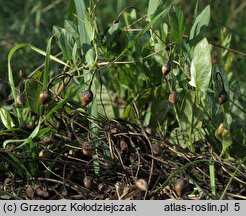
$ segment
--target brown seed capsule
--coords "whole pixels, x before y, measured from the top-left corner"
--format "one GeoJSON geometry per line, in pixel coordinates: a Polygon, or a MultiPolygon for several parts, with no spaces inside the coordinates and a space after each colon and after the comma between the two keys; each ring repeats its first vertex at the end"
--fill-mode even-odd
{"type": "Polygon", "coordinates": [[[34,190],[36,195],[41,196],[43,195],[43,191],[40,185],[35,185],[33,186],[33,190],[34,190]]]}
{"type": "Polygon", "coordinates": [[[88,176],[85,176],[83,180],[84,186],[88,189],[90,189],[92,185],[92,178],[88,176]]]}
{"type": "Polygon", "coordinates": [[[82,107],[84,107],[88,105],[88,104],[92,102],[93,98],[93,92],[89,89],[85,91],[81,94],[80,99],[82,107]]]}
{"type": "Polygon", "coordinates": [[[146,180],[142,179],[137,179],[135,183],[136,187],[142,191],[147,191],[148,190],[148,186],[146,180]]]}
{"type": "Polygon", "coordinates": [[[152,129],[150,127],[146,127],[148,128],[145,128],[145,131],[146,133],[151,135],[152,133],[152,129]]]}
{"type": "Polygon", "coordinates": [[[49,100],[50,102],[52,95],[51,97],[51,92],[48,90],[44,90],[43,92],[42,90],[39,96],[41,104],[44,105],[48,103],[49,103],[49,100]]]}
{"type": "Polygon", "coordinates": [[[49,158],[50,157],[50,153],[47,149],[43,149],[39,152],[38,157],[43,158],[49,158]]]}
{"type": "Polygon", "coordinates": [[[169,95],[168,99],[169,103],[173,105],[177,103],[178,101],[178,96],[176,92],[171,92],[169,95]]]}
{"type": "Polygon", "coordinates": [[[55,128],[58,130],[62,128],[62,124],[63,125],[61,120],[56,120],[55,124],[55,128]]]}
{"type": "Polygon", "coordinates": [[[160,146],[156,144],[152,144],[152,151],[154,155],[159,155],[160,154],[161,150],[160,146]]]}
{"type": "Polygon", "coordinates": [[[21,107],[25,106],[26,99],[25,94],[26,93],[21,93],[17,95],[16,99],[16,103],[17,107],[21,107]]]}
{"type": "Polygon", "coordinates": [[[223,104],[228,100],[228,96],[227,92],[222,90],[219,94],[218,99],[219,104],[223,104]]]}
{"type": "Polygon", "coordinates": [[[123,139],[121,139],[120,142],[120,148],[123,152],[124,151],[128,149],[128,145],[126,141],[123,139]]]}
{"type": "Polygon", "coordinates": [[[166,76],[170,73],[171,69],[171,62],[170,59],[167,63],[162,66],[162,72],[164,78],[166,76]]]}
{"type": "Polygon", "coordinates": [[[65,186],[64,188],[63,186],[62,190],[62,194],[63,196],[67,196],[68,194],[68,192],[65,186]]]}
{"type": "Polygon", "coordinates": [[[177,181],[174,187],[174,189],[177,195],[180,197],[182,196],[184,191],[185,185],[185,181],[182,179],[181,179],[177,181]]]}
{"type": "Polygon", "coordinates": [[[24,70],[21,69],[19,72],[19,76],[22,78],[25,78],[26,76],[26,75],[24,71],[24,70]]]}
{"type": "Polygon", "coordinates": [[[95,149],[93,145],[89,142],[84,142],[82,149],[83,154],[87,156],[91,156],[95,154],[95,149]]]}
{"type": "Polygon", "coordinates": [[[43,195],[42,193],[43,198],[48,198],[49,196],[49,192],[47,191],[43,191],[43,195]]]}
{"type": "Polygon", "coordinates": [[[31,185],[28,185],[27,189],[26,187],[26,193],[29,198],[32,198],[34,193],[33,187],[31,185]]]}

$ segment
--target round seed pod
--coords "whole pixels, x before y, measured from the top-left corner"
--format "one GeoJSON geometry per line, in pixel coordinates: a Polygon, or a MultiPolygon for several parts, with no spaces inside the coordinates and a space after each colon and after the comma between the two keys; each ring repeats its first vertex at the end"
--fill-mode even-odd
{"type": "Polygon", "coordinates": [[[68,192],[65,186],[64,188],[63,186],[62,190],[62,194],[63,196],[67,196],[68,194],[68,192]]]}
{"type": "Polygon", "coordinates": [[[90,189],[92,185],[92,178],[88,176],[85,176],[83,180],[83,181],[85,188],[90,189]]]}
{"type": "Polygon", "coordinates": [[[43,195],[43,191],[40,185],[35,185],[33,186],[33,190],[34,190],[36,195],[41,196],[43,195]]]}
{"type": "Polygon", "coordinates": [[[170,59],[167,63],[162,66],[162,72],[164,78],[166,76],[170,73],[171,69],[171,64],[170,59]]]}
{"type": "Polygon", "coordinates": [[[169,95],[168,99],[169,103],[173,105],[176,104],[177,104],[178,100],[178,96],[176,92],[171,92],[169,95]]]}
{"type": "Polygon", "coordinates": [[[52,95],[51,97],[51,92],[48,90],[44,90],[43,92],[42,90],[39,96],[40,101],[42,105],[44,105],[50,102],[52,95]]]}
{"type": "Polygon", "coordinates": [[[25,78],[26,76],[26,72],[25,74],[24,70],[20,69],[22,70],[19,70],[19,75],[21,78],[25,78]]]}
{"type": "Polygon", "coordinates": [[[135,183],[136,187],[142,191],[147,191],[148,190],[148,186],[146,180],[142,179],[137,179],[135,183]]]}
{"type": "Polygon", "coordinates": [[[56,120],[55,123],[55,128],[58,130],[62,128],[62,124],[63,125],[61,120],[56,120]]]}
{"type": "Polygon", "coordinates": [[[21,93],[17,95],[16,99],[16,103],[17,107],[21,107],[25,106],[26,98],[25,93],[21,93]]]}
{"type": "Polygon", "coordinates": [[[82,150],[83,154],[87,156],[91,156],[95,154],[95,149],[93,145],[89,142],[85,142],[82,148],[82,150]]]}
{"type": "Polygon", "coordinates": [[[146,127],[148,128],[145,128],[145,131],[146,133],[151,135],[152,133],[152,129],[150,127],[146,127]]]}
{"type": "Polygon", "coordinates": [[[221,136],[225,128],[224,129],[224,125],[222,122],[216,130],[216,134],[219,136],[221,136]]]}
{"type": "Polygon", "coordinates": [[[225,104],[223,103],[227,102],[228,98],[228,95],[226,91],[222,90],[219,94],[218,99],[219,104],[225,104]]]}
{"type": "Polygon", "coordinates": [[[128,149],[128,145],[126,141],[123,139],[121,139],[120,142],[120,148],[122,151],[126,151],[128,149]]]}
{"type": "Polygon", "coordinates": [[[84,107],[88,105],[88,104],[92,102],[93,98],[93,92],[89,89],[85,91],[80,95],[80,99],[82,107],[84,107]]]}
{"type": "Polygon", "coordinates": [[[32,198],[34,193],[33,187],[31,185],[28,185],[27,189],[26,187],[26,193],[29,198],[32,198]]]}
{"type": "Polygon", "coordinates": [[[50,157],[50,153],[47,149],[43,149],[39,152],[38,157],[41,158],[49,158],[50,157]]]}
{"type": "Polygon", "coordinates": [[[174,187],[174,189],[177,195],[180,197],[182,196],[184,191],[185,185],[185,181],[182,179],[181,179],[177,181],[174,187]]]}
{"type": "Polygon", "coordinates": [[[152,144],[152,151],[154,155],[159,155],[161,153],[161,149],[159,145],[156,144],[152,144]]]}
{"type": "Polygon", "coordinates": [[[42,194],[43,198],[49,198],[49,192],[47,190],[42,192],[44,193],[42,194]]]}
{"type": "Polygon", "coordinates": [[[112,164],[108,162],[106,162],[101,166],[106,170],[111,170],[112,168],[112,164]]]}

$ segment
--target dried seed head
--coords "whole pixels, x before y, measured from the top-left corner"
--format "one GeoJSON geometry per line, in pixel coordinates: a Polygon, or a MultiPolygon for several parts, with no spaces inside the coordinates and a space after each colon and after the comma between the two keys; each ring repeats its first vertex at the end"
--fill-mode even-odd
{"type": "Polygon", "coordinates": [[[228,100],[228,96],[227,92],[222,90],[219,94],[218,99],[219,104],[223,104],[228,100]]]}
{"type": "Polygon", "coordinates": [[[162,72],[164,78],[166,76],[170,73],[171,69],[171,64],[170,59],[167,63],[162,66],[162,72]]]}
{"type": "Polygon", "coordinates": [[[159,145],[156,144],[152,144],[152,151],[154,155],[159,155],[161,153],[161,149],[159,145]]]}
{"type": "Polygon", "coordinates": [[[177,103],[178,101],[178,96],[176,92],[171,92],[169,95],[168,99],[169,103],[173,105],[177,103]]]}
{"type": "Polygon", "coordinates": [[[92,102],[93,98],[93,92],[89,89],[85,91],[81,94],[80,99],[82,107],[84,107],[88,105],[88,104],[92,102]]]}
{"type": "Polygon", "coordinates": [[[83,181],[85,188],[90,189],[92,185],[92,178],[88,176],[85,176],[83,180],[83,181]]]}
{"type": "Polygon", "coordinates": [[[185,181],[182,179],[181,179],[177,181],[174,187],[174,189],[177,195],[180,197],[182,196],[185,188],[185,181]]]}
{"type": "Polygon", "coordinates": [[[148,190],[148,186],[146,180],[142,179],[137,179],[135,183],[136,187],[142,191],[147,191],[148,190]]]}
{"type": "Polygon", "coordinates": [[[44,105],[50,102],[51,98],[52,98],[51,93],[49,90],[44,90],[43,92],[42,90],[39,96],[40,101],[42,105],[44,105]]]}

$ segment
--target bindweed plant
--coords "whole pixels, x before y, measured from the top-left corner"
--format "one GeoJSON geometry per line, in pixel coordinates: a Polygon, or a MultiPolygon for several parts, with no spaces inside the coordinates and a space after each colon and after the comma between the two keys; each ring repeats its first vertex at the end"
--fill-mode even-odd
{"type": "MultiPolygon", "coordinates": [[[[105,23],[99,27],[97,14],[98,4],[93,1],[74,0],[70,2],[68,14],[70,14],[64,22],[64,26],[53,26],[53,34],[48,41],[46,51],[29,44],[17,44],[10,51],[8,57],[8,83],[0,80],[1,90],[0,94],[1,102],[0,114],[1,122],[1,134],[7,136],[2,145],[2,151],[18,151],[32,159],[23,162],[14,154],[3,155],[16,169],[19,175],[38,176],[39,166],[35,158],[41,157],[48,152],[53,154],[52,160],[56,161],[60,155],[75,156],[79,149],[83,149],[82,154],[93,166],[94,173],[99,177],[102,167],[102,159],[112,161],[115,157],[129,148],[125,140],[119,142],[120,150],[114,151],[111,143],[106,147],[100,135],[104,129],[103,136],[110,140],[109,130],[114,134],[122,129],[119,125],[114,129],[105,126],[108,120],[136,123],[143,131],[143,136],[148,138],[148,134],[158,137],[192,153],[203,153],[208,147],[222,158],[229,159],[237,158],[243,159],[246,152],[246,123],[245,99],[246,83],[237,79],[230,70],[235,53],[229,50],[231,35],[222,29],[219,45],[210,38],[208,28],[211,16],[211,9],[209,5],[199,12],[197,3],[192,26],[188,25],[181,4],[158,1],[150,1],[146,11],[143,15],[136,6],[129,6],[121,10],[110,23],[105,23]],[[17,50],[31,48],[33,55],[42,54],[45,60],[41,66],[29,74],[20,73],[20,77],[16,79],[12,70],[12,59],[17,50]],[[57,148],[54,141],[59,138],[66,148],[57,148]],[[85,146],[89,146],[93,151],[85,153],[85,146]],[[10,87],[12,96],[7,99],[7,92],[10,87]],[[144,128],[150,128],[152,132],[146,133],[144,128]],[[54,46],[60,53],[53,53],[54,46]],[[52,141],[44,141],[44,137],[52,141]],[[67,153],[69,147],[73,149],[67,153]]],[[[215,181],[215,161],[202,160],[196,163],[209,162],[210,180],[212,191],[212,198],[216,198],[215,181]]],[[[182,172],[194,163],[190,163],[170,176],[160,188],[164,188],[178,172],[182,172]]],[[[49,166],[47,176],[54,175],[55,167],[49,166]]],[[[85,179],[92,179],[85,174],[85,179]]],[[[100,19],[108,15],[102,14],[100,19]]],[[[157,145],[158,153],[161,151],[157,145]]]]}

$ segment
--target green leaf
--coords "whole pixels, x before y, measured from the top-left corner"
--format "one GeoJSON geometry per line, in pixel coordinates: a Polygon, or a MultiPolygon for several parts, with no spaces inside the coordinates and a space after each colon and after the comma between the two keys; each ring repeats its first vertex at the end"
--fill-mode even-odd
{"type": "Polygon", "coordinates": [[[227,76],[223,69],[220,65],[216,65],[214,66],[213,75],[213,86],[217,93],[218,93],[223,89],[222,82],[223,82],[225,90],[226,91],[229,93],[229,86],[227,76]],[[219,75],[217,75],[218,72],[221,76],[223,80],[221,80],[219,75]]]}
{"type": "Polygon", "coordinates": [[[226,153],[227,153],[228,148],[232,145],[232,139],[230,131],[228,130],[229,131],[225,131],[223,135],[222,133],[222,150],[220,155],[221,157],[226,153]]]}
{"type": "Polygon", "coordinates": [[[79,35],[78,32],[77,27],[74,22],[67,20],[65,20],[64,25],[65,30],[69,33],[70,33],[73,38],[75,39],[79,39],[79,35]]]}
{"type": "Polygon", "coordinates": [[[210,78],[211,78],[212,68],[211,61],[210,46],[206,38],[205,38],[197,44],[194,49],[193,58],[191,64],[191,80],[189,83],[191,86],[196,87],[197,90],[202,90],[200,91],[206,92],[209,86],[210,78]]]}
{"type": "Polygon", "coordinates": [[[207,27],[210,21],[210,5],[208,5],[196,18],[194,23],[191,29],[190,34],[190,35],[189,39],[191,40],[199,35],[203,27],[207,27]]]}
{"type": "Polygon", "coordinates": [[[183,100],[180,110],[179,115],[182,131],[183,132],[188,132],[191,128],[193,129],[200,128],[202,123],[203,117],[203,113],[200,107],[197,106],[195,98],[195,93],[194,91],[190,91],[190,92],[186,94],[183,100]]]}
{"type": "Polygon", "coordinates": [[[161,1],[162,0],[149,0],[148,10],[147,12],[147,16],[146,20],[149,21],[151,20],[151,15],[154,14],[158,7],[161,1]]]}
{"type": "Polygon", "coordinates": [[[132,107],[132,104],[131,104],[127,105],[127,106],[124,111],[121,117],[122,119],[133,118],[135,117],[133,105],[132,107]]]}
{"type": "Polygon", "coordinates": [[[154,17],[142,30],[142,31],[139,32],[135,37],[122,52],[118,55],[114,61],[116,61],[120,59],[130,48],[134,46],[138,39],[139,39],[143,36],[145,32],[147,32],[152,25],[162,16],[168,15],[167,14],[169,10],[169,8],[168,8],[164,10],[154,17]]]}
{"type": "Polygon", "coordinates": [[[39,114],[40,103],[39,100],[39,95],[42,90],[42,86],[39,81],[40,81],[42,73],[43,72],[38,72],[30,79],[29,79],[26,81],[25,90],[27,96],[27,100],[28,104],[31,109],[31,111],[35,113],[35,114],[39,114]]]}
{"type": "Polygon", "coordinates": [[[50,56],[51,48],[52,40],[54,36],[52,36],[49,40],[47,46],[45,58],[45,62],[43,76],[43,90],[45,90],[49,81],[50,77],[49,70],[50,56]]]}
{"type": "Polygon", "coordinates": [[[10,115],[8,111],[3,108],[0,108],[0,119],[5,127],[10,130],[13,130],[11,129],[15,126],[10,115]]]}
{"type": "MultiPolygon", "coordinates": [[[[87,13],[85,5],[84,0],[74,0],[76,8],[76,12],[78,19],[78,31],[79,33],[81,46],[88,45],[90,45],[91,42],[94,38],[94,30],[90,23],[87,13]]],[[[87,50],[83,50],[83,52],[87,53],[87,50]]]]}
{"type": "Polygon", "coordinates": [[[58,27],[54,26],[53,29],[53,31],[57,39],[58,46],[59,46],[62,51],[64,60],[71,60],[71,49],[72,49],[70,44],[68,42],[68,34],[65,29],[58,27]]]}
{"type": "Polygon", "coordinates": [[[216,199],[216,181],[215,170],[215,166],[213,161],[212,160],[209,164],[209,168],[210,182],[211,190],[212,194],[210,195],[212,195],[212,199],[216,199]]]}
{"type": "Polygon", "coordinates": [[[174,5],[170,11],[169,18],[170,26],[171,24],[170,40],[176,44],[180,44],[182,40],[184,32],[185,32],[185,22],[184,15],[181,9],[176,5],[174,5]]]}

